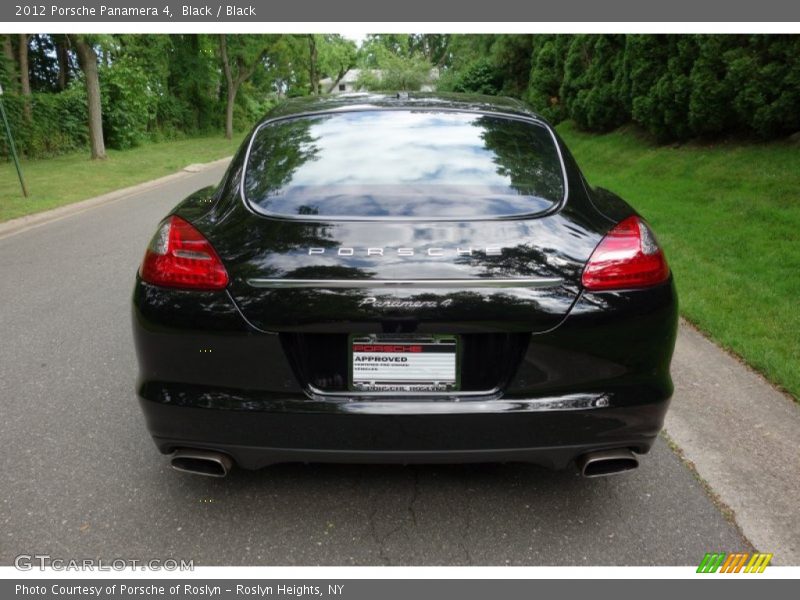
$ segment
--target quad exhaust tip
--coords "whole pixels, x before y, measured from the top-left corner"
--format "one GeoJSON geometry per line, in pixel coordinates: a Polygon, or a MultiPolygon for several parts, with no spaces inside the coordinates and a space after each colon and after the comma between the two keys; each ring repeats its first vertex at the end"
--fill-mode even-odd
{"type": "Polygon", "coordinates": [[[170,456],[170,463],[173,469],[182,472],[213,477],[225,477],[231,470],[233,466],[233,461],[230,456],[219,452],[195,449],[178,449],[170,456]]]}
{"type": "Polygon", "coordinates": [[[580,473],[583,477],[590,478],[608,476],[634,470],[638,467],[639,461],[633,452],[626,448],[590,452],[582,455],[576,460],[577,467],[580,473]]]}

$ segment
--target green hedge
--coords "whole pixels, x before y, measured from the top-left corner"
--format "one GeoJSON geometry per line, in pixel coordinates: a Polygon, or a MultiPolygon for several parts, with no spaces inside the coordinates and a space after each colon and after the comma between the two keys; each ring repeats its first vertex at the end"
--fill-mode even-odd
{"type": "Polygon", "coordinates": [[[641,125],[662,141],[676,140],[733,133],[769,138],[784,136],[800,130],[800,35],[581,35],[569,36],[547,35],[535,37],[526,99],[546,117],[556,122],[571,117],[585,131],[605,131],[631,121],[641,125]]]}
{"type": "MultiPolygon", "coordinates": [[[[24,116],[24,100],[19,94],[5,94],[2,98],[14,137],[18,152],[25,157],[48,157],[88,147],[88,136],[86,98],[84,87],[75,85],[60,94],[40,93],[33,93],[30,99],[32,118],[27,121],[24,116]]],[[[0,137],[0,156],[7,158],[9,152],[4,132],[0,137]]]]}

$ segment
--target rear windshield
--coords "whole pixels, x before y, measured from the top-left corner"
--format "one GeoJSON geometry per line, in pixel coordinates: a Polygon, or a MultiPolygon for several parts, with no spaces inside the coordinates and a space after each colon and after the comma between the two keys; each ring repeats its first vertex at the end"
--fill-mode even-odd
{"type": "Polygon", "coordinates": [[[481,114],[415,111],[378,110],[337,113],[282,120],[262,126],[254,138],[246,170],[245,189],[247,200],[263,213],[286,216],[320,216],[336,218],[475,218],[533,214],[546,210],[563,200],[564,186],[560,158],[548,129],[537,123],[481,114]]]}

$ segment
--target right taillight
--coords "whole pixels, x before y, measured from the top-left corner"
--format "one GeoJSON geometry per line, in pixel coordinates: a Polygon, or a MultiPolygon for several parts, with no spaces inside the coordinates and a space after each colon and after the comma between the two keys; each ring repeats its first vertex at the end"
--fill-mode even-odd
{"type": "Polygon", "coordinates": [[[582,284],[587,291],[598,291],[650,287],[663,282],[668,279],[670,272],[665,257],[652,232],[644,221],[636,216],[631,216],[618,223],[601,241],[592,254],[583,272],[582,284]]]}

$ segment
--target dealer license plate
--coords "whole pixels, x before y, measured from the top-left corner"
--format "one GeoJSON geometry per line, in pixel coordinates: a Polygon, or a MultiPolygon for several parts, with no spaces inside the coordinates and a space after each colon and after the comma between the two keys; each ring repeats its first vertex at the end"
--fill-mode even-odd
{"type": "Polygon", "coordinates": [[[459,389],[459,371],[458,367],[459,343],[457,336],[447,335],[411,336],[383,335],[376,334],[365,336],[350,336],[351,390],[359,391],[415,393],[455,391],[459,389]]]}

